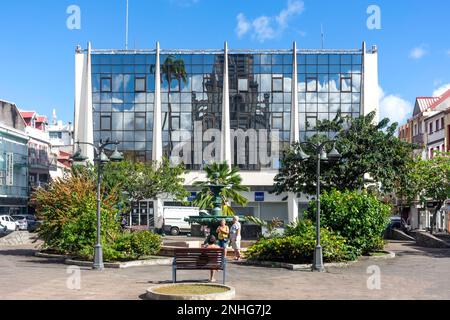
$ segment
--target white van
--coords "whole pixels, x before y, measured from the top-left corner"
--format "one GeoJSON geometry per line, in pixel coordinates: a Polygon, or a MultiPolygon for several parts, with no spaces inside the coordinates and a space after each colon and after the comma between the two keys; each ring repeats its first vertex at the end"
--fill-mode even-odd
{"type": "Polygon", "coordinates": [[[164,232],[170,233],[170,234],[175,236],[181,234],[179,233],[187,232],[187,233],[191,231],[191,225],[185,220],[191,216],[199,216],[200,212],[199,208],[191,207],[164,207],[163,215],[164,221],[164,232]]]}

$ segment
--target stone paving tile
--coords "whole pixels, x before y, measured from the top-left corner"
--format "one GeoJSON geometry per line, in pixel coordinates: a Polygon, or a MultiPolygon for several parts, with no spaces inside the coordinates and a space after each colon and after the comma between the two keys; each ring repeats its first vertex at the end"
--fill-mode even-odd
{"type": "MultiPolygon", "coordinates": [[[[354,299],[450,299],[450,249],[432,249],[418,248],[402,242],[393,242],[388,245],[389,250],[396,252],[398,258],[385,260],[364,260],[344,268],[331,268],[325,274],[230,264],[228,270],[227,284],[236,288],[237,299],[274,299],[278,300],[301,299],[337,299],[341,300],[354,299]],[[381,271],[381,290],[367,290],[368,273],[367,267],[377,265],[381,271]]],[[[0,299],[76,299],[87,300],[100,299],[117,300],[138,299],[145,293],[146,289],[156,284],[170,282],[171,278],[171,268],[167,266],[140,267],[117,270],[108,269],[103,272],[94,271],[87,268],[81,268],[81,290],[69,290],[66,284],[69,276],[66,265],[49,262],[48,260],[34,257],[32,248],[22,247],[0,248],[0,271],[2,275],[2,286],[0,286],[0,299]]],[[[207,271],[181,271],[178,275],[179,280],[184,281],[191,280],[198,281],[207,280],[207,271]]]]}

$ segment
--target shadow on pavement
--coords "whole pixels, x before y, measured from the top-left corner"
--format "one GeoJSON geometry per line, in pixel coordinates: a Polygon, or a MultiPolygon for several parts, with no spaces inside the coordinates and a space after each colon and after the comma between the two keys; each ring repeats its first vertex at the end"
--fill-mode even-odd
{"type": "Polygon", "coordinates": [[[430,248],[417,246],[415,243],[405,243],[404,246],[413,250],[407,250],[395,251],[396,255],[399,256],[426,256],[436,258],[450,258],[450,249],[448,248],[430,248]]]}
{"type": "Polygon", "coordinates": [[[1,248],[0,251],[0,257],[1,255],[6,256],[34,256],[35,252],[39,251],[38,250],[34,249],[25,249],[13,248],[9,249],[5,248],[1,248]]]}

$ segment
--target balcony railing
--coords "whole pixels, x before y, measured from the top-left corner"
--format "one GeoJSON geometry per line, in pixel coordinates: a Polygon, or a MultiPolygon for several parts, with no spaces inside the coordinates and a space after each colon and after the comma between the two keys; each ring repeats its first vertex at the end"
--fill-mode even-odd
{"type": "Polygon", "coordinates": [[[419,134],[417,135],[412,137],[412,143],[422,145],[426,144],[425,143],[425,135],[423,134],[419,134]]]}

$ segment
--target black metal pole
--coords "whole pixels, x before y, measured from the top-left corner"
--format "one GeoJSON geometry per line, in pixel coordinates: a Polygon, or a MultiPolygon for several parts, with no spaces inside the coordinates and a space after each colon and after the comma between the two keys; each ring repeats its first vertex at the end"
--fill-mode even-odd
{"type": "Polygon", "coordinates": [[[99,150],[98,155],[98,171],[97,194],[97,236],[95,249],[94,256],[94,263],[93,268],[96,270],[104,270],[103,254],[102,250],[101,239],[101,194],[102,172],[102,165],[100,157],[101,153],[101,150],[99,150]]]}
{"type": "Polygon", "coordinates": [[[317,149],[317,185],[316,200],[317,204],[316,229],[316,247],[314,256],[313,271],[319,272],[323,272],[325,271],[323,263],[323,254],[321,245],[320,226],[320,217],[321,211],[320,194],[321,190],[320,186],[321,162],[321,156],[323,145],[321,146],[317,146],[316,151],[317,149]]]}

